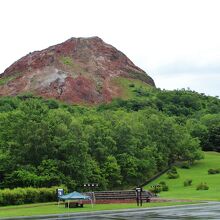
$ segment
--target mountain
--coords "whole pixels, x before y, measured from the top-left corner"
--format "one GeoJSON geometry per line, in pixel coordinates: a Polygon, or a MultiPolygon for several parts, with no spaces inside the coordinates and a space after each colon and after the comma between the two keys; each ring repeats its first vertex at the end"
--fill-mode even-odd
{"type": "Polygon", "coordinates": [[[7,68],[0,76],[0,96],[12,96],[24,93],[32,93],[47,98],[53,98],[70,103],[81,103],[96,104],[110,101],[114,98],[118,97],[122,97],[123,91],[123,86],[118,82],[122,79],[128,80],[130,84],[134,81],[139,81],[147,86],[155,86],[153,79],[137,66],[121,52],[98,37],[93,37],[89,38],[72,38],[60,44],[52,46],[43,50],[30,53],[20,59],[7,68]]]}

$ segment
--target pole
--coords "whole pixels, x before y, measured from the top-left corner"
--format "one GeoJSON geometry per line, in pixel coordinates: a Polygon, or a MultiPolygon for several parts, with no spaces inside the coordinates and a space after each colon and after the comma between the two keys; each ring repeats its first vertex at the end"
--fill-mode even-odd
{"type": "Polygon", "coordinates": [[[142,207],[142,189],[141,187],[140,194],[140,204],[142,207]]]}
{"type": "Polygon", "coordinates": [[[96,202],[95,194],[96,193],[92,192],[93,200],[94,205],[96,202]]]}
{"type": "Polygon", "coordinates": [[[92,199],[90,199],[92,208],[93,208],[93,204],[92,199]]]}

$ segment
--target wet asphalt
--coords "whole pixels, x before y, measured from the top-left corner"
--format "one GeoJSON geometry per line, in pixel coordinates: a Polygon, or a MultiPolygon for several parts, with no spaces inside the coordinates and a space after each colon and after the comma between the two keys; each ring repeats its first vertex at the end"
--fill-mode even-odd
{"type": "Polygon", "coordinates": [[[8,218],[4,219],[19,219],[34,220],[38,219],[51,220],[83,220],[87,219],[96,220],[108,220],[112,219],[119,220],[145,220],[143,219],[152,220],[160,219],[170,220],[185,219],[189,220],[202,219],[210,220],[213,219],[220,220],[220,202],[208,202],[210,203],[201,204],[187,205],[167,207],[148,208],[130,209],[125,210],[107,211],[88,212],[82,213],[73,213],[58,215],[39,216],[33,217],[8,218]]]}

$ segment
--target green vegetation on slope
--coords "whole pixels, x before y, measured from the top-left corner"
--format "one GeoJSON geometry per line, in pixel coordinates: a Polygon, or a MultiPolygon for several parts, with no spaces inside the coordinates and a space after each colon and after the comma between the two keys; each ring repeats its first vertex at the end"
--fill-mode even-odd
{"type": "Polygon", "coordinates": [[[73,61],[71,57],[67,56],[61,56],[60,59],[60,61],[64,64],[68,66],[72,66],[73,65],[73,61]]]}
{"type": "Polygon", "coordinates": [[[220,168],[220,153],[212,152],[205,152],[205,159],[198,161],[189,169],[177,168],[180,177],[176,179],[168,179],[166,173],[154,181],[148,184],[144,189],[150,189],[153,185],[157,184],[162,181],[165,181],[169,187],[169,191],[160,193],[159,196],[163,198],[187,199],[208,200],[220,200],[220,174],[211,175],[207,173],[210,168],[216,169],[214,168],[220,168]],[[196,187],[202,182],[206,182],[209,187],[209,190],[196,190],[196,187]],[[192,180],[192,186],[184,186],[184,182],[187,178],[192,180]]]}
{"type": "Polygon", "coordinates": [[[164,114],[175,118],[177,123],[186,126],[192,136],[199,139],[201,146],[203,150],[211,150],[220,151],[220,135],[219,137],[220,129],[220,101],[218,97],[205,96],[204,94],[200,94],[194,91],[186,90],[185,89],[179,90],[169,91],[151,88],[147,88],[143,86],[136,86],[136,89],[132,88],[133,87],[129,88],[129,84],[126,80],[123,84],[127,93],[130,94],[129,99],[125,100],[117,99],[110,103],[106,105],[101,105],[97,108],[101,111],[116,109],[124,109],[129,112],[142,110],[148,108],[156,109],[164,114]]]}
{"type": "Polygon", "coordinates": [[[55,185],[66,184],[70,190],[82,189],[84,183],[99,183],[100,189],[109,189],[124,188],[140,184],[166,167],[171,163],[177,160],[186,160],[192,162],[202,157],[198,141],[196,138],[192,138],[186,127],[181,125],[176,122],[175,118],[168,116],[152,108],[147,108],[142,110],[129,112],[123,109],[109,110],[105,110],[67,105],[63,105],[52,100],[44,100],[40,98],[28,96],[22,96],[11,98],[4,98],[0,99],[0,176],[0,188],[29,187],[50,187],[55,185]]]}
{"type": "Polygon", "coordinates": [[[13,74],[13,75],[0,78],[0,85],[2,85],[6,84],[12,80],[16,79],[20,74],[21,76],[21,73],[17,73],[13,74]]]}
{"type": "Polygon", "coordinates": [[[121,90],[121,97],[124,99],[131,99],[136,97],[138,93],[138,91],[141,91],[146,92],[152,88],[152,87],[142,81],[141,81],[137,79],[130,79],[122,77],[112,78],[112,83],[118,86],[121,90]]]}
{"type": "Polygon", "coordinates": [[[220,100],[216,97],[207,96],[189,90],[167,91],[145,87],[141,82],[119,78],[120,83],[131,92],[131,98],[127,100],[118,99],[108,104],[104,104],[96,107],[88,107],[69,105],[52,100],[47,100],[29,95],[21,95],[17,97],[0,97],[0,187],[47,187],[64,184],[71,190],[81,190],[84,183],[99,183],[101,189],[112,189],[133,187],[143,182],[176,161],[186,161],[193,163],[202,157],[201,149],[218,150],[220,145],[220,138],[219,134],[220,126],[220,100]]]}

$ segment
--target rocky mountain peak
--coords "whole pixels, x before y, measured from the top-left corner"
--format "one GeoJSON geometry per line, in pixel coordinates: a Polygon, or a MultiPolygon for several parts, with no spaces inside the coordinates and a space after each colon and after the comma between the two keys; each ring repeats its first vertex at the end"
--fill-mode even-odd
{"type": "Polygon", "coordinates": [[[54,98],[71,103],[83,103],[96,104],[111,101],[113,98],[121,96],[121,88],[115,81],[120,78],[124,78],[130,80],[139,80],[151,86],[154,86],[154,81],[142,70],[133,64],[131,60],[127,58],[124,54],[112,46],[106,43],[100,37],[91,37],[89,38],[72,38],[60,44],[55,45],[43,50],[30,53],[20,59],[7,68],[0,76],[0,96],[9,95],[16,95],[20,93],[30,92],[48,98],[54,98]]]}

